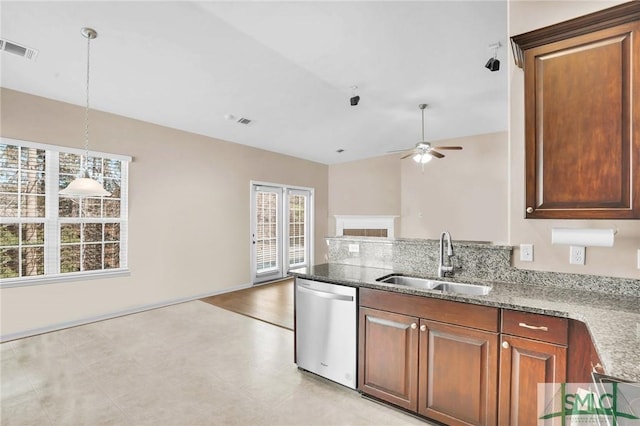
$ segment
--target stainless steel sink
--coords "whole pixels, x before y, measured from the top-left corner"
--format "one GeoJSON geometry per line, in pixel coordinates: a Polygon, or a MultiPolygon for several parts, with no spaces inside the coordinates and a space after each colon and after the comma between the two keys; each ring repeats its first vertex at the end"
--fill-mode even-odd
{"type": "Polygon", "coordinates": [[[489,286],[477,284],[472,284],[449,282],[443,282],[434,287],[435,290],[441,290],[442,292],[455,293],[469,295],[474,295],[483,296],[489,294],[492,288],[489,286]]]}
{"type": "Polygon", "coordinates": [[[440,291],[444,293],[450,293],[470,295],[488,295],[492,288],[489,286],[477,284],[472,284],[434,280],[422,278],[400,275],[391,275],[377,279],[377,281],[393,284],[429,290],[440,291]]]}
{"type": "Polygon", "coordinates": [[[412,287],[417,288],[428,289],[432,289],[442,282],[439,281],[414,277],[399,275],[390,275],[392,276],[383,277],[377,280],[377,281],[394,284],[412,287]]]}

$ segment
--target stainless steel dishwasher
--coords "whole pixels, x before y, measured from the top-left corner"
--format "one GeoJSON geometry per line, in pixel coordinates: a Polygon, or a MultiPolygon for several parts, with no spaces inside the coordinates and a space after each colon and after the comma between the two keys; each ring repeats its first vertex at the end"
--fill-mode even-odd
{"type": "Polygon", "coordinates": [[[296,358],[298,367],[329,379],[353,389],[357,387],[356,374],[357,362],[356,358],[357,336],[356,328],[357,318],[357,288],[296,278],[295,292],[296,348],[296,358]]]}

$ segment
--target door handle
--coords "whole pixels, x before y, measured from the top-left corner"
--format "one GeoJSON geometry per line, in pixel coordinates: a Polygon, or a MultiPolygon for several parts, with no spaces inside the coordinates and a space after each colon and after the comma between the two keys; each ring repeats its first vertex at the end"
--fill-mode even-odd
{"type": "Polygon", "coordinates": [[[307,288],[299,285],[298,290],[312,294],[316,296],[328,299],[343,301],[352,301],[354,300],[353,296],[343,295],[324,291],[307,288]]]}
{"type": "Polygon", "coordinates": [[[527,323],[520,322],[518,325],[521,327],[533,330],[548,331],[548,327],[544,326],[536,326],[525,324],[527,323]]]}

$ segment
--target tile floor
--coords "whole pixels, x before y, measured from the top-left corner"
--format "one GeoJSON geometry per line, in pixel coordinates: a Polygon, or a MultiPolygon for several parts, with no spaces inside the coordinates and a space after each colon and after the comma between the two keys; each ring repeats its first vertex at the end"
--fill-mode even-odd
{"type": "Polygon", "coordinates": [[[413,417],[364,399],[356,392],[297,369],[293,361],[293,332],[218,308],[200,301],[186,303],[1,344],[1,421],[2,425],[231,425],[424,425],[428,424],[413,417]]]}

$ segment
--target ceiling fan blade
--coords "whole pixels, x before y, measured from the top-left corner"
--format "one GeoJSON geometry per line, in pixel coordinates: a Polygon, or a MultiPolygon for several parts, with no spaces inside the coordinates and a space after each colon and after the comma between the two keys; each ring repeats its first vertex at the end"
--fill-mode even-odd
{"type": "Polygon", "coordinates": [[[437,158],[443,158],[446,156],[432,149],[428,152],[428,153],[434,157],[437,158]]]}
{"type": "Polygon", "coordinates": [[[432,148],[443,150],[461,150],[464,148],[460,146],[436,146],[432,148]]]}
{"type": "Polygon", "coordinates": [[[407,148],[405,149],[396,150],[386,151],[386,153],[394,153],[405,152],[413,149],[415,148],[407,148]]]}
{"type": "Polygon", "coordinates": [[[400,159],[404,159],[415,155],[415,153],[413,152],[411,152],[401,157],[400,159]]]}

